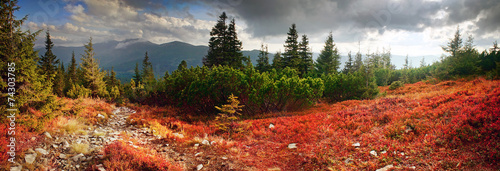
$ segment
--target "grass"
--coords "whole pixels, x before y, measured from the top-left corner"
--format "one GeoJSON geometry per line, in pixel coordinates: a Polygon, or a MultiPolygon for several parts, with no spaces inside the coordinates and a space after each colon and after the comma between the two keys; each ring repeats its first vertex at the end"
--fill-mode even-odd
{"type": "Polygon", "coordinates": [[[83,119],[71,118],[63,117],[59,117],[56,123],[56,127],[64,133],[73,134],[73,133],[82,134],[87,133],[83,130],[87,128],[87,127],[84,123],[83,119]]]}
{"type": "Polygon", "coordinates": [[[77,144],[72,144],[71,146],[71,150],[72,152],[77,154],[81,153],[84,154],[88,154],[90,152],[89,149],[89,145],[87,144],[81,144],[75,143],[77,144]]]}

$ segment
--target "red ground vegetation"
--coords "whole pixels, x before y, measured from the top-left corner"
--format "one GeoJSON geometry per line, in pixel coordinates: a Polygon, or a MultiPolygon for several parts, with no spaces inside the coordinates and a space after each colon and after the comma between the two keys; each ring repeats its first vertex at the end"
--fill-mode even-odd
{"type": "MultiPolygon", "coordinates": [[[[374,170],[391,164],[401,169],[415,168],[418,170],[451,169],[494,170],[500,168],[500,119],[500,81],[493,81],[480,78],[472,81],[461,80],[455,81],[447,81],[435,84],[421,82],[407,85],[395,90],[388,90],[388,87],[381,87],[381,92],[386,92],[386,96],[372,100],[353,100],[330,104],[321,103],[312,108],[297,112],[262,114],[270,118],[244,120],[241,124],[249,127],[245,131],[236,134],[210,150],[218,150],[219,154],[228,156],[243,163],[242,167],[263,170],[271,168],[279,168],[283,170],[341,169],[363,169],[374,170]],[[297,149],[286,148],[291,143],[297,143],[297,149]],[[353,143],[360,143],[360,147],[353,147],[353,143]],[[376,152],[377,156],[369,154],[372,150],[376,152]],[[276,126],[269,129],[270,123],[276,126]]],[[[206,133],[209,137],[226,137],[215,133],[210,123],[187,123],[174,118],[175,111],[170,111],[171,115],[162,115],[140,112],[132,117],[136,119],[149,118],[142,121],[153,120],[167,127],[183,127],[182,132],[190,137],[200,136],[206,133]]],[[[149,106],[147,111],[161,110],[159,108],[151,110],[149,106]]]]}

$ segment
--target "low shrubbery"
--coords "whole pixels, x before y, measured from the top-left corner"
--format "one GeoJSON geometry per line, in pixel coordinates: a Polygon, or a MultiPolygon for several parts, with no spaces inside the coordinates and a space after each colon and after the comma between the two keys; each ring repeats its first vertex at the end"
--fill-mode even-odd
{"type": "Polygon", "coordinates": [[[244,111],[247,113],[260,113],[272,111],[279,111],[296,109],[312,105],[317,99],[321,97],[323,90],[323,81],[318,78],[300,78],[297,71],[288,68],[280,71],[273,70],[269,72],[260,73],[253,69],[241,70],[223,66],[225,67],[215,67],[211,69],[207,67],[199,67],[174,71],[165,81],[165,95],[169,102],[194,113],[205,114],[214,114],[217,112],[214,106],[221,106],[226,100],[230,94],[234,94],[240,98],[241,103],[245,106],[244,111]]]}

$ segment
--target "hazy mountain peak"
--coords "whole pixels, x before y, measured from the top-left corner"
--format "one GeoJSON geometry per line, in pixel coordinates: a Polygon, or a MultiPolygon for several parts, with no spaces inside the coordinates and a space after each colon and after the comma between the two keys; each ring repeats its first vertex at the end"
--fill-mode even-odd
{"type": "Polygon", "coordinates": [[[149,41],[142,39],[126,39],[126,40],[119,42],[118,43],[115,47],[115,49],[121,49],[125,48],[130,45],[132,44],[144,42],[149,42],[149,41]]]}

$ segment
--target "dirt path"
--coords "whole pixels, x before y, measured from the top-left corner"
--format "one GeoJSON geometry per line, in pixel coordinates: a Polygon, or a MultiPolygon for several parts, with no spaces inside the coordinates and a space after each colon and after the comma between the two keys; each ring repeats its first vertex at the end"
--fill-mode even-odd
{"type": "MultiPolygon", "coordinates": [[[[71,134],[67,135],[63,134],[52,135],[45,133],[38,139],[42,139],[42,143],[27,150],[24,157],[21,157],[22,161],[11,167],[11,171],[24,170],[33,170],[37,168],[43,168],[47,170],[84,170],[91,165],[97,165],[99,170],[105,170],[103,164],[99,163],[103,157],[101,153],[105,145],[112,143],[118,140],[123,140],[125,135],[133,141],[127,141],[133,148],[144,147],[154,149],[163,157],[172,159],[187,170],[197,170],[203,164],[203,170],[233,170],[234,166],[225,156],[218,156],[210,149],[201,144],[195,144],[194,146],[176,145],[176,143],[169,143],[169,140],[156,136],[147,128],[140,128],[135,125],[131,125],[127,123],[127,118],[135,112],[137,112],[126,107],[119,107],[113,110],[113,114],[102,123],[93,126],[81,131],[77,134],[71,134]],[[86,150],[81,150],[77,153],[74,149],[79,147],[86,150]]],[[[99,114],[98,117],[106,118],[99,114]]]]}

